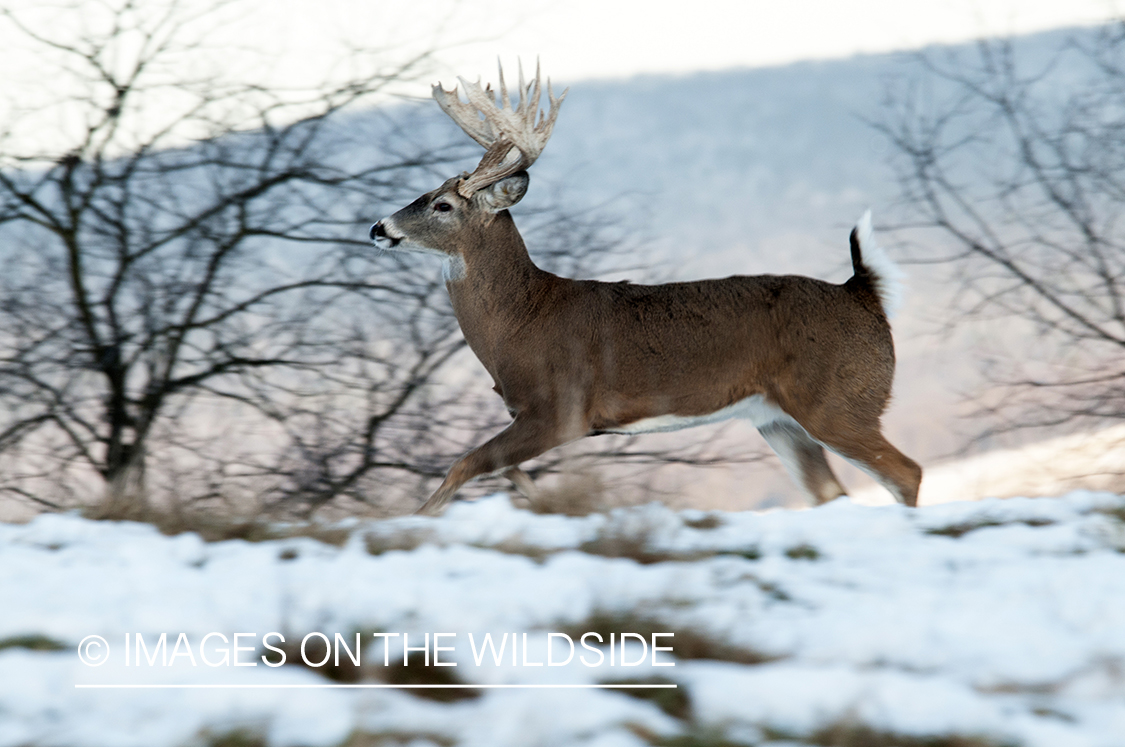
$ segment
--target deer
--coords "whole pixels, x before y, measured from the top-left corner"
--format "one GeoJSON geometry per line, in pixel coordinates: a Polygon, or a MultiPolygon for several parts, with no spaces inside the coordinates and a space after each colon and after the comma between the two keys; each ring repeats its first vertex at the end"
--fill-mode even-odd
{"type": "Polygon", "coordinates": [[[513,106],[500,68],[498,103],[492,88],[458,78],[461,89],[433,85],[433,97],[444,112],[486,151],[475,169],[452,178],[370,227],[371,241],[382,250],[419,252],[441,257],[446,290],[467,344],[491,377],[513,420],[504,430],[457,459],[418,514],[437,515],[467,481],[486,475],[503,475],[534,504],[537,488],[520,465],[554,448],[588,436],[670,431],[735,418],[748,418],[777,455],[791,478],[817,505],[847,494],[826,460],[826,448],[869,474],[901,503],[915,507],[923,470],[884,438],[880,421],[890,398],[896,362],[889,317],[901,291],[899,269],[876,244],[869,210],[850,233],[852,277],[840,285],[804,276],[756,275],[650,285],[564,278],[540,269],[532,260],[509,211],[528,192],[529,171],[549,139],[568,89],[556,97],[547,81],[548,112],[540,109],[541,81],[538,63],[534,80],[527,82],[520,66],[517,105],[513,106]]]}

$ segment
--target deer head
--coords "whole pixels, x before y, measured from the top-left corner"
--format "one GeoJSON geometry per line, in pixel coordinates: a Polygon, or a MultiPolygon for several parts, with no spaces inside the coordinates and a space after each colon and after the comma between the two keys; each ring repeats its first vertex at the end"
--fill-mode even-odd
{"type": "MultiPolygon", "coordinates": [[[[545,115],[539,108],[542,86],[538,64],[534,80],[526,83],[521,65],[519,71],[518,105],[513,107],[501,68],[499,72],[499,104],[490,86],[459,80],[467,101],[462,101],[457,87],[447,92],[440,84],[433,86],[433,96],[441,108],[467,134],[487,149],[474,172],[454,177],[393,215],[376,223],[370,233],[372,240],[387,248],[436,253],[449,260],[464,261],[465,254],[497,220],[497,216],[522,199],[529,184],[527,170],[538,158],[550,137],[566,91],[556,98],[547,82],[549,110],[545,115]]],[[[505,214],[498,219],[504,224],[510,224],[510,218],[505,214]]]]}

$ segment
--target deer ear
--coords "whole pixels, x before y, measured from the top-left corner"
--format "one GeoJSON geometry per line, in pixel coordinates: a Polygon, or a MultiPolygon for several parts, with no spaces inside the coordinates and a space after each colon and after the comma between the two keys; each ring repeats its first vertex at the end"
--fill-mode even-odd
{"type": "Polygon", "coordinates": [[[485,208],[491,212],[500,212],[518,203],[526,193],[529,182],[529,177],[527,171],[521,171],[504,178],[477,193],[477,197],[485,208]]]}

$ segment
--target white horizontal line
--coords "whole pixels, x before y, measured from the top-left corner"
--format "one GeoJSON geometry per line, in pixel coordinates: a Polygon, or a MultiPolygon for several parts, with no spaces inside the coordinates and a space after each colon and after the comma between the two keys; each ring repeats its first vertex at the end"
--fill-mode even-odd
{"type": "Polygon", "coordinates": [[[82,689],[676,689],[679,685],[672,683],[617,684],[402,684],[326,683],[324,684],[75,684],[75,688],[82,689]]]}

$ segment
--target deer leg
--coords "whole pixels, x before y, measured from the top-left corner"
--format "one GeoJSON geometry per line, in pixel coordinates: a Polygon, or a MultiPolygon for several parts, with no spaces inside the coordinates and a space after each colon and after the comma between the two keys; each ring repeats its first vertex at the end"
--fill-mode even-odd
{"type": "Polygon", "coordinates": [[[917,497],[922,475],[921,467],[888,442],[877,424],[861,428],[852,428],[846,431],[827,430],[821,433],[809,432],[815,439],[874,478],[893,495],[898,502],[913,507],[917,505],[917,497]]]}
{"type": "Polygon", "coordinates": [[[519,463],[535,457],[567,441],[549,419],[526,416],[521,412],[507,428],[484,444],[470,451],[454,463],[443,482],[435,492],[416,513],[435,516],[465,483],[479,476],[504,470],[505,474],[523,491],[529,486],[534,493],[534,487],[529,476],[517,467],[519,463]]]}
{"type": "Polygon", "coordinates": [[[518,467],[511,467],[503,472],[503,475],[510,480],[520,493],[530,502],[534,505],[538,495],[538,491],[531,477],[524,471],[518,467]]]}
{"type": "Polygon", "coordinates": [[[815,441],[796,423],[777,420],[759,427],[759,432],[777,454],[790,477],[817,504],[826,503],[846,493],[827,462],[823,447],[815,441]]]}

